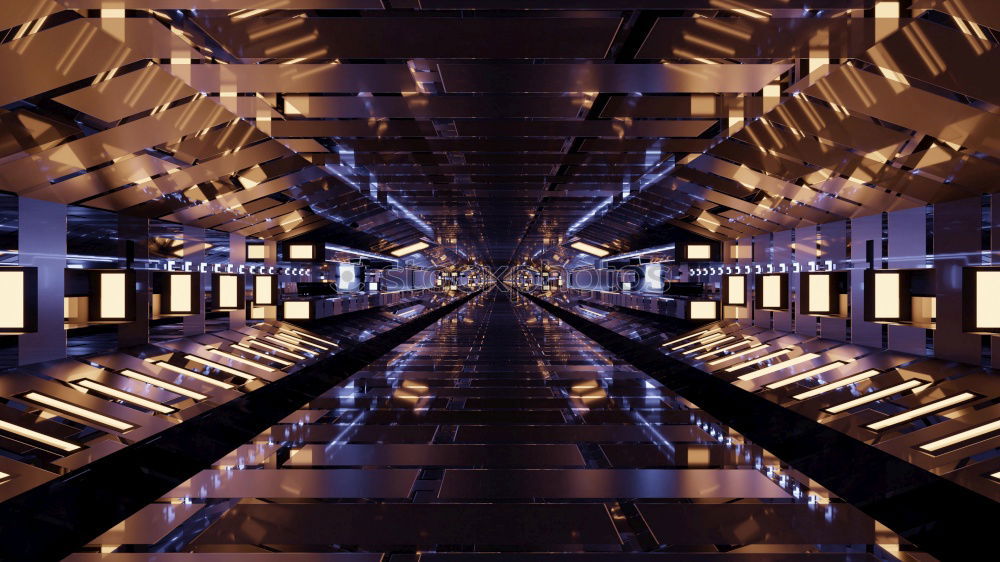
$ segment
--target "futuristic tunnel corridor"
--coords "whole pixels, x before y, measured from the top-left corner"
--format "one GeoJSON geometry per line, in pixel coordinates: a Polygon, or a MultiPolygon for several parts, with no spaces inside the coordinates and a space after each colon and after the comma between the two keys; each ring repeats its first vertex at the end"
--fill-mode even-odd
{"type": "Polygon", "coordinates": [[[664,559],[686,562],[913,562],[994,560],[1000,509],[1000,0],[0,0],[0,562],[641,562],[664,559]]]}
{"type": "MultiPolygon", "coordinates": [[[[339,552],[281,558],[299,561],[351,561],[408,560],[434,561],[471,560],[564,560],[552,553],[575,553],[565,560],[613,561],[625,553],[677,553],[683,560],[720,560],[718,553],[739,549],[743,560],[792,560],[809,551],[862,560],[879,544],[892,549],[899,539],[865,515],[789,469],[782,470],[773,456],[745,439],[525,299],[494,288],[480,295],[246,443],[91,543],[150,552],[339,552]]],[[[99,554],[70,556],[77,562],[101,559],[99,554]]],[[[199,553],[183,560],[202,560],[199,553]]]]}

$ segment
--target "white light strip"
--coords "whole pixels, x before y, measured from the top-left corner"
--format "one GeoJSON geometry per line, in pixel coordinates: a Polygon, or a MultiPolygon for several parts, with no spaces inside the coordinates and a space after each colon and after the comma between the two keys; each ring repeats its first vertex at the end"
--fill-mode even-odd
{"type": "Polygon", "coordinates": [[[701,331],[679,338],[663,343],[662,346],[666,346],[681,342],[688,339],[697,337],[708,333],[710,330],[701,330],[701,331]]]}
{"type": "Polygon", "coordinates": [[[262,342],[251,338],[246,342],[251,346],[255,346],[273,351],[277,353],[280,353],[286,356],[305,361],[306,357],[291,352],[262,342]]]}
{"type": "Polygon", "coordinates": [[[174,372],[182,375],[191,377],[221,388],[227,389],[231,389],[235,388],[235,385],[222,381],[213,378],[163,361],[157,361],[152,363],[157,366],[174,372]]]}
{"type": "Polygon", "coordinates": [[[110,387],[89,379],[82,379],[72,382],[75,384],[88,389],[97,391],[101,393],[118,399],[127,402],[135,404],[147,409],[164,414],[169,414],[177,411],[176,409],[136,395],[110,387]]]}
{"type": "Polygon", "coordinates": [[[319,353],[314,349],[306,348],[299,346],[293,344],[293,343],[284,341],[271,336],[265,336],[264,339],[295,350],[305,352],[312,354],[319,353]]]}
{"type": "Polygon", "coordinates": [[[861,397],[841,404],[826,408],[827,412],[834,414],[842,412],[868,403],[873,402],[916,387],[925,384],[923,380],[911,379],[883,390],[867,394],[861,397]]]}
{"type": "Polygon", "coordinates": [[[703,354],[699,355],[694,358],[695,360],[699,360],[707,358],[720,353],[734,349],[743,345],[748,345],[753,342],[747,338],[736,343],[720,348],[709,351],[703,354]]]}
{"type": "Polygon", "coordinates": [[[731,354],[718,359],[706,363],[710,366],[723,363],[740,357],[747,354],[763,350],[769,347],[767,344],[761,344],[740,352],[731,354]]]}
{"type": "Polygon", "coordinates": [[[214,348],[207,348],[209,352],[234,361],[248,365],[266,372],[274,372],[276,369],[260,363],[247,359],[242,358],[233,354],[214,348]]]}
{"type": "Polygon", "coordinates": [[[231,374],[250,380],[255,380],[257,377],[234,368],[229,367],[213,361],[188,354],[189,355],[185,355],[185,359],[231,374]]]}
{"type": "Polygon", "coordinates": [[[745,374],[740,376],[738,380],[752,380],[805,362],[810,361],[819,357],[819,355],[814,353],[807,353],[800,356],[745,374]]]}
{"type": "Polygon", "coordinates": [[[270,361],[272,361],[287,366],[294,366],[294,363],[275,357],[266,353],[243,346],[239,344],[232,344],[231,348],[252,354],[258,357],[263,357],[270,361]]]}
{"type": "Polygon", "coordinates": [[[820,366],[815,368],[774,382],[765,386],[769,389],[774,389],[782,387],[823,373],[840,367],[847,364],[845,361],[835,361],[828,364],[820,366]]]}
{"type": "Polygon", "coordinates": [[[749,360],[744,362],[727,368],[725,372],[732,372],[740,370],[744,368],[752,366],[761,362],[785,355],[789,354],[792,350],[791,348],[783,348],[781,350],[755,358],[749,360]]]}
{"type": "Polygon", "coordinates": [[[9,474],[4,472],[0,472],[0,483],[11,476],[9,474]]]}
{"type": "Polygon", "coordinates": [[[308,341],[289,335],[285,333],[278,333],[274,336],[280,340],[301,345],[308,346],[315,348],[321,349],[325,351],[329,349],[329,348],[320,344],[308,341]]]}
{"type": "Polygon", "coordinates": [[[672,349],[674,351],[678,351],[685,348],[689,346],[703,344],[720,340],[726,338],[725,334],[721,333],[716,333],[699,339],[690,341],[679,345],[674,346],[672,349]]]}
{"type": "Polygon", "coordinates": [[[81,446],[52,437],[42,433],[1,420],[0,421],[0,429],[13,433],[22,437],[28,438],[57,448],[69,452],[75,451],[81,448],[81,446]]]}
{"type": "Polygon", "coordinates": [[[728,343],[733,340],[737,339],[737,336],[729,336],[721,340],[717,340],[698,347],[693,348],[682,353],[685,355],[690,355],[719,345],[724,343],[728,343]]]}
{"type": "Polygon", "coordinates": [[[896,425],[901,424],[926,415],[953,407],[957,405],[974,399],[978,395],[968,392],[964,392],[959,394],[932,402],[925,405],[878,421],[867,425],[864,427],[877,431],[896,425]]]}
{"type": "Polygon", "coordinates": [[[127,369],[125,369],[117,373],[123,376],[159,387],[170,392],[197,400],[205,400],[208,396],[168,382],[127,369]]]}
{"type": "Polygon", "coordinates": [[[53,409],[58,413],[65,413],[77,416],[115,429],[119,431],[127,431],[133,429],[134,425],[93,411],[71,403],[32,391],[23,395],[24,399],[46,406],[53,409]]]}
{"type": "Polygon", "coordinates": [[[865,380],[881,373],[880,371],[872,369],[823,385],[814,388],[805,392],[792,396],[796,400],[802,400],[816,396],[852,384],[865,380]]]}
{"type": "Polygon", "coordinates": [[[290,332],[299,335],[299,336],[312,339],[322,343],[336,347],[340,346],[336,343],[328,340],[309,334],[302,332],[298,330],[290,330],[290,332]]]}
{"type": "Polygon", "coordinates": [[[938,451],[992,432],[1000,431],[1000,419],[995,421],[976,427],[930,442],[918,446],[918,448],[927,452],[934,453],[938,451]]]}

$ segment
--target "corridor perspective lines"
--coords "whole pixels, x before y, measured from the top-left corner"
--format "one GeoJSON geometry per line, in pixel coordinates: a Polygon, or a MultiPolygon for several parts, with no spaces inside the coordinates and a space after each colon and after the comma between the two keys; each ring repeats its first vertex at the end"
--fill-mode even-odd
{"type": "Polygon", "coordinates": [[[779,461],[614,356],[523,298],[493,289],[482,294],[274,426],[93,542],[69,560],[137,560],[135,552],[180,552],[186,562],[214,553],[242,553],[240,560],[352,561],[559,560],[606,561],[668,556],[683,559],[797,560],[803,556],[843,560],[880,560],[899,541],[862,513],[780,465],[779,461]],[[101,555],[93,550],[115,546],[118,553],[101,555]]]}

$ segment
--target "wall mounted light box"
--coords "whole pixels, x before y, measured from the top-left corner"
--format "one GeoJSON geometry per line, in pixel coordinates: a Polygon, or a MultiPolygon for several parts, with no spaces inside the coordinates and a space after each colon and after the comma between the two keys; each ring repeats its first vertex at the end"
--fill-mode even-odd
{"type": "Polygon", "coordinates": [[[88,297],[88,319],[92,322],[127,322],[135,320],[136,282],[135,272],[131,270],[88,270],[90,285],[88,297]]]}
{"type": "Polygon", "coordinates": [[[848,277],[846,272],[802,272],[800,278],[800,292],[799,305],[800,313],[805,315],[839,317],[847,312],[841,308],[841,294],[846,293],[848,277]]]}
{"type": "Polygon", "coordinates": [[[3,305],[0,309],[0,334],[16,334],[33,332],[37,331],[38,289],[37,269],[32,267],[0,267],[0,292],[3,296],[3,305]]]}
{"type": "Polygon", "coordinates": [[[285,260],[292,262],[310,262],[317,261],[319,252],[316,244],[300,243],[287,243],[284,248],[285,252],[285,260]]]}
{"type": "Polygon", "coordinates": [[[1000,267],[968,267],[963,269],[962,295],[963,311],[963,332],[993,335],[1000,334],[1000,301],[997,297],[1000,292],[1000,267]]]}
{"type": "Polygon", "coordinates": [[[865,320],[871,322],[885,322],[889,323],[908,322],[912,319],[911,307],[910,280],[911,271],[907,270],[866,270],[864,284],[865,312],[865,320]]]}
{"type": "Polygon", "coordinates": [[[702,242],[685,242],[679,245],[679,250],[675,255],[675,261],[680,262],[698,262],[719,261],[719,247],[718,243],[702,242]]]}
{"type": "Polygon", "coordinates": [[[247,243],[245,248],[246,250],[246,261],[264,261],[266,257],[266,245],[259,243],[247,243]]]}
{"type": "Polygon", "coordinates": [[[783,311],[788,309],[788,275],[784,273],[759,274],[756,279],[755,296],[755,308],[762,310],[766,310],[783,311]]]}
{"type": "Polygon", "coordinates": [[[315,318],[315,310],[314,301],[285,301],[282,303],[283,319],[288,320],[310,320],[315,318]]]}
{"type": "Polygon", "coordinates": [[[253,289],[252,293],[253,303],[256,306],[273,306],[278,304],[278,281],[277,276],[271,275],[253,275],[253,289]]]}
{"type": "Polygon", "coordinates": [[[239,310],[243,308],[245,297],[245,280],[243,275],[235,274],[212,274],[212,281],[211,304],[213,310],[239,310]]]}
{"type": "Polygon", "coordinates": [[[722,290],[722,302],[724,306],[747,306],[747,275],[728,275],[723,277],[722,290]]]}
{"type": "Polygon", "coordinates": [[[688,300],[686,304],[686,316],[689,320],[712,321],[717,320],[719,316],[719,302],[710,300],[688,300]]]}
{"type": "Polygon", "coordinates": [[[168,315],[191,315],[200,313],[202,297],[200,272],[168,272],[162,273],[161,314],[168,315]]]}

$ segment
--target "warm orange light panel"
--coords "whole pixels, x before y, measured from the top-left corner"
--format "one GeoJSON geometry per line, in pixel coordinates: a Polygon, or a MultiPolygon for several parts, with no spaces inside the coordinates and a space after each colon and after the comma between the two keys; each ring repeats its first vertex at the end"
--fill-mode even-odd
{"type": "Polygon", "coordinates": [[[807,276],[809,287],[809,300],[808,304],[810,312],[817,313],[826,313],[832,311],[832,305],[830,297],[832,278],[831,274],[815,274],[807,276]]]}
{"type": "Polygon", "coordinates": [[[427,248],[431,245],[423,241],[405,246],[397,249],[389,253],[395,257],[402,257],[419,251],[427,248]]]}
{"type": "Polygon", "coordinates": [[[718,317],[717,312],[717,301],[690,301],[690,320],[714,320],[718,317]]]}
{"type": "Polygon", "coordinates": [[[571,243],[570,247],[583,252],[599,257],[607,256],[610,252],[606,250],[581,241],[571,243]]]}
{"type": "Polygon", "coordinates": [[[762,278],[762,304],[764,308],[780,308],[781,304],[781,279],[779,275],[764,275],[762,278]]]}
{"type": "Polygon", "coordinates": [[[689,260],[711,260],[711,246],[706,244],[705,245],[699,244],[692,244],[687,246],[687,253],[686,258],[689,260]]]}
{"type": "Polygon", "coordinates": [[[310,244],[289,244],[289,258],[296,260],[311,260],[315,258],[315,246],[310,244]]]}
{"type": "Polygon", "coordinates": [[[170,290],[170,311],[174,313],[184,313],[193,311],[192,292],[192,284],[194,279],[194,275],[184,274],[174,274],[169,276],[170,290]]]}
{"type": "Polygon", "coordinates": [[[900,274],[888,272],[884,273],[879,272],[874,274],[874,318],[879,319],[898,319],[901,313],[900,306],[900,297],[901,287],[900,274]]]}
{"type": "Polygon", "coordinates": [[[284,318],[288,320],[308,320],[310,317],[311,302],[307,301],[286,301],[283,303],[284,309],[284,318]]]}
{"type": "Polygon", "coordinates": [[[976,276],[975,315],[975,327],[982,329],[1000,329],[1000,299],[998,295],[1000,291],[1000,271],[990,270],[980,270],[975,272],[976,276]]]}
{"type": "Polygon", "coordinates": [[[260,261],[265,259],[266,253],[266,249],[265,245],[261,244],[256,244],[252,245],[246,245],[246,252],[247,254],[246,259],[249,260],[260,261]]]}
{"type": "Polygon", "coordinates": [[[9,271],[0,269],[0,293],[4,299],[4,306],[0,306],[0,329],[11,330],[23,329],[25,325],[24,311],[25,289],[24,271],[15,270],[9,271]]]}
{"type": "Polygon", "coordinates": [[[127,277],[125,272],[100,272],[100,315],[101,319],[124,319],[126,316],[126,285],[127,277]]]}
{"type": "Polygon", "coordinates": [[[219,276],[219,304],[221,308],[237,308],[238,304],[240,287],[238,285],[239,277],[236,275],[230,275],[224,274],[219,276]]]}
{"type": "Polygon", "coordinates": [[[745,277],[740,275],[726,277],[728,302],[724,304],[735,306],[746,306],[746,288],[745,277]]]}

